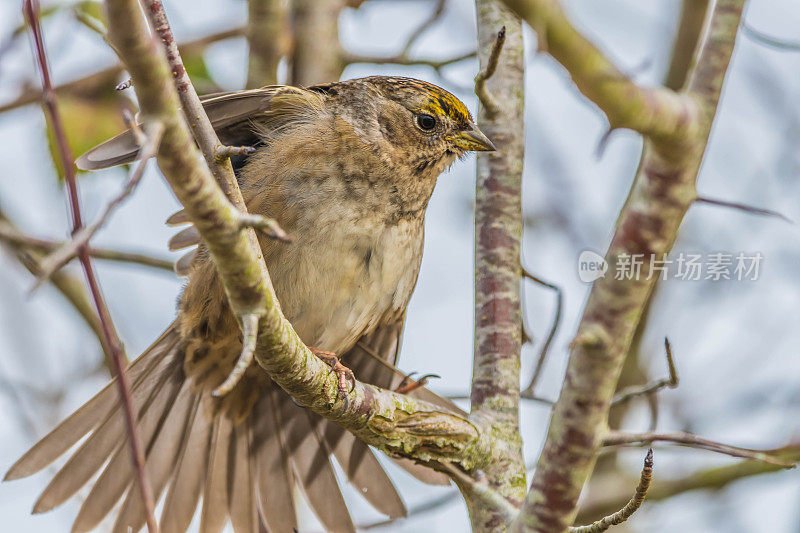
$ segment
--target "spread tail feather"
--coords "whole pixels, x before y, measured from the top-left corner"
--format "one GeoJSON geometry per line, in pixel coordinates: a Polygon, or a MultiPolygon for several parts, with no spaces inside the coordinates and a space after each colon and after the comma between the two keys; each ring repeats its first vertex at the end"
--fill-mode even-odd
{"type": "MultiPolygon", "coordinates": [[[[295,404],[290,397],[261,377],[250,411],[232,410],[225,399],[221,403],[185,375],[183,345],[173,324],[128,370],[141,442],[145,452],[147,471],[156,502],[166,492],[159,525],[164,533],[185,532],[194,515],[202,493],[201,532],[218,533],[229,520],[237,533],[258,533],[265,524],[269,531],[291,531],[297,528],[294,495],[295,484],[303,490],[313,511],[328,531],[355,532],[355,527],[344,502],[331,460],[336,459],[348,479],[377,510],[393,518],[407,514],[403,502],[372,450],[348,431],[295,404]]],[[[41,470],[83,440],[47,486],[35,505],[34,512],[44,512],[64,503],[100,471],[71,528],[76,533],[92,530],[119,504],[112,532],[140,531],[145,522],[145,515],[130,457],[115,384],[111,383],[39,442],[10,469],[5,479],[19,479],[41,470]]],[[[397,371],[356,350],[347,355],[360,378],[384,386],[389,384],[397,371]]],[[[446,476],[410,462],[401,466],[426,482],[447,482],[446,476]]],[[[421,388],[424,396],[446,402],[421,388]]]]}

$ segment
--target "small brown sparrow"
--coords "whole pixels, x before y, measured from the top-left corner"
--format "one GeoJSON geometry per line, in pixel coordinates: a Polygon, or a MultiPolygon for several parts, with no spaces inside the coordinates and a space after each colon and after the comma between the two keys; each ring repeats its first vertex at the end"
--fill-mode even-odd
{"type": "MultiPolygon", "coordinates": [[[[259,241],[283,312],[306,345],[338,354],[359,379],[387,388],[398,382],[391,366],[396,363],[406,308],[417,280],[422,255],[425,211],[439,174],[467,151],[495,149],[477,128],[464,104],[448,92],[430,83],[402,77],[371,77],[299,89],[283,86],[206,96],[203,104],[223,144],[256,147],[255,153],[233,161],[249,212],[272,216],[293,238],[289,244],[263,238],[259,241]]],[[[128,368],[151,485],[156,499],[166,491],[160,523],[162,533],[186,531],[202,495],[201,532],[220,532],[229,517],[236,532],[258,532],[260,524],[277,533],[296,531],[294,486],[299,485],[325,528],[334,532],[354,532],[329,457],[334,456],[350,481],[376,509],[394,518],[407,512],[394,486],[369,447],[342,428],[297,405],[256,366],[251,366],[237,385],[221,399],[210,394],[229,374],[241,350],[240,329],[228,306],[214,266],[193,227],[173,238],[171,248],[199,246],[177,263],[178,272],[189,276],[174,324],[128,368]]],[[[38,499],[33,512],[43,512],[62,504],[102,469],[76,519],[72,531],[92,530],[122,498],[113,531],[138,531],[146,522],[128,452],[116,389],[110,384],[26,453],[8,472],[6,480],[28,476],[44,468],[86,436],[38,499]]],[[[129,131],[93,149],[77,161],[82,168],[95,169],[133,161],[138,148],[129,131]]],[[[447,477],[403,459],[400,464],[425,482],[447,483],[447,477]]],[[[445,406],[450,404],[422,388],[414,393],[445,406]]],[[[180,212],[169,219],[173,224],[189,222],[180,212]]]]}

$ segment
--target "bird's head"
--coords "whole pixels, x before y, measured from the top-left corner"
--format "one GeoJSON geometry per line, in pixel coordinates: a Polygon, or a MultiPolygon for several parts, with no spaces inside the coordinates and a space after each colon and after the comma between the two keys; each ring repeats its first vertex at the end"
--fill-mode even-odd
{"type": "Polygon", "coordinates": [[[379,135],[408,157],[408,162],[418,174],[437,175],[457,158],[470,151],[495,151],[493,143],[478,129],[465,105],[451,93],[433,84],[412,78],[381,76],[373,76],[330,85],[326,87],[340,91],[340,96],[348,100],[353,99],[354,108],[374,111],[379,135]]]}

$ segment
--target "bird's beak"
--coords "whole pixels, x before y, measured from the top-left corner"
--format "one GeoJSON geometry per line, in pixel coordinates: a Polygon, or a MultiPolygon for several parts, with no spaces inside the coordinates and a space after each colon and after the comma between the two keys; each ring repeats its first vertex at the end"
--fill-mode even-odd
{"type": "Polygon", "coordinates": [[[453,139],[454,144],[465,151],[494,151],[497,149],[494,145],[474,124],[470,123],[471,129],[465,130],[458,133],[453,139]]]}

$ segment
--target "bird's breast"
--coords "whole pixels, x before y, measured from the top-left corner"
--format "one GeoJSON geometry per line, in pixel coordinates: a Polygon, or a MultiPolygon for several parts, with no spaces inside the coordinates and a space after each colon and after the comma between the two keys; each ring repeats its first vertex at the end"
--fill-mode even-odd
{"type": "Polygon", "coordinates": [[[313,216],[300,216],[292,229],[293,242],[279,247],[279,253],[267,255],[267,265],[284,312],[303,341],[310,346],[339,353],[349,349],[361,336],[370,332],[380,324],[393,322],[402,314],[414,289],[421,260],[423,241],[423,218],[388,221],[380,216],[364,215],[363,205],[341,201],[324,213],[318,212],[313,216]]]}

